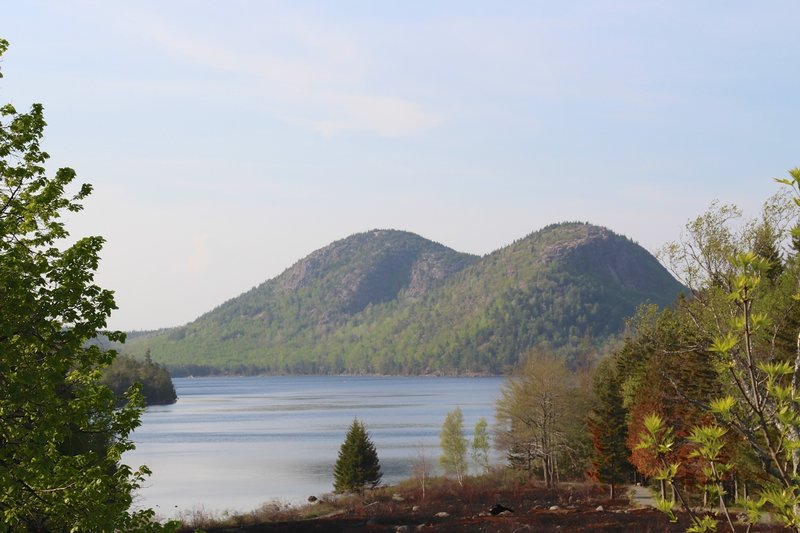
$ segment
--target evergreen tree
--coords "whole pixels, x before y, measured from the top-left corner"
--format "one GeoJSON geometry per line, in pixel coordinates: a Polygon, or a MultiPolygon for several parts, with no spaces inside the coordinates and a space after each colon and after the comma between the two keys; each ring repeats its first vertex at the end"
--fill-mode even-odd
{"type": "Polygon", "coordinates": [[[344,442],[341,446],[334,469],[334,489],[337,493],[362,491],[365,487],[373,488],[379,484],[382,476],[380,464],[375,447],[370,438],[364,424],[355,418],[349,429],[344,442]]]}
{"type": "Polygon", "coordinates": [[[465,474],[467,463],[466,456],[467,452],[468,442],[464,435],[464,427],[463,414],[459,406],[452,411],[447,414],[447,415],[440,434],[440,443],[442,454],[440,457],[440,463],[446,474],[454,474],[458,480],[459,484],[463,484],[463,478],[465,474]]]}
{"type": "Polygon", "coordinates": [[[610,499],[615,498],[615,485],[626,481],[634,470],[628,459],[629,451],[626,445],[627,431],[626,411],[623,405],[619,380],[611,359],[606,359],[598,368],[594,383],[595,402],[589,416],[588,423],[593,445],[593,457],[591,474],[596,480],[610,484],[610,499]]]}

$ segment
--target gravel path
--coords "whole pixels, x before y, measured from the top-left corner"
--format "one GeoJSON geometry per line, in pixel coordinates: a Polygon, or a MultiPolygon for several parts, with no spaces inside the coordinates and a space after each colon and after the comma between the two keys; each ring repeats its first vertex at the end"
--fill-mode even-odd
{"type": "Polygon", "coordinates": [[[656,502],[652,495],[651,489],[640,485],[632,485],[628,487],[630,498],[630,504],[635,507],[656,507],[656,502]]]}

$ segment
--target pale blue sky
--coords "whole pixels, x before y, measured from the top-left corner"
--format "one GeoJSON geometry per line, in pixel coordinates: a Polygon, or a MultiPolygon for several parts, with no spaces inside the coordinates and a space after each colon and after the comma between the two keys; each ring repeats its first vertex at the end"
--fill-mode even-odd
{"type": "Polygon", "coordinates": [[[73,235],[102,234],[108,239],[98,281],[116,291],[119,307],[110,326],[133,330],[179,325],[275,275],[315,249],[353,233],[378,227],[409,230],[462,251],[484,255],[554,221],[587,220],[628,236],[652,251],[677,238],[686,220],[701,213],[713,199],[738,204],[751,213],[778,187],[770,180],[800,164],[800,3],[793,1],[375,2],[143,1],[2,2],[2,33],[12,44],[3,61],[0,100],[23,108],[42,101],[49,125],[45,143],[55,166],[71,166],[97,190],[84,211],[70,222],[73,235]]]}

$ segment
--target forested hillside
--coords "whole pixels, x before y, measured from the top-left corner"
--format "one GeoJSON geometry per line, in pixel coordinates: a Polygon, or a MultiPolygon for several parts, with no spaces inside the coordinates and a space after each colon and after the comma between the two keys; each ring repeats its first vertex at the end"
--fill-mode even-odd
{"type": "Polygon", "coordinates": [[[551,225],[483,258],[462,254],[411,233],[388,230],[366,232],[343,239],[309,255],[277,277],[225,303],[186,326],[132,339],[125,351],[142,356],[150,348],[153,358],[175,369],[199,373],[210,367],[223,372],[323,373],[507,373],[530,348],[545,347],[561,354],[574,364],[576,355],[600,350],[604,344],[621,332],[626,318],[645,300],[662,306],[671,302],[682,288],[650,254],[635,243],[604,228],[581,223],[551,225]]]}

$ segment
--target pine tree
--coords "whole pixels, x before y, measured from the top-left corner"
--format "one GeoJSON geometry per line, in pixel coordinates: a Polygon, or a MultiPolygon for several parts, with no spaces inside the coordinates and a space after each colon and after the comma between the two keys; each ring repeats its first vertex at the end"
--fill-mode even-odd
{"type": "Polygon", "coordinates": [[[349,429],[344,441],[340,448],[337,461],[334,467],[334,490],[339,493],[348,492],[359,492],[366,487],[373,488],[379,484],[382,476],[380,464],[375,447],[370,438],[364,424],[355,418],[349,429]]]}
{"type": "Polygon", "coordinates": [[[615,498],[615,486],[628,480],[633,468],[628,459],[629,451],[626,445],[627,435],[627,414],[622,401],[619,379],[611,360],[607,358],[598,369],[594,383],[595,403],[588,417],[588,424],[593,444],[592,477],[610,485],[610,499],[615,498]]]}

